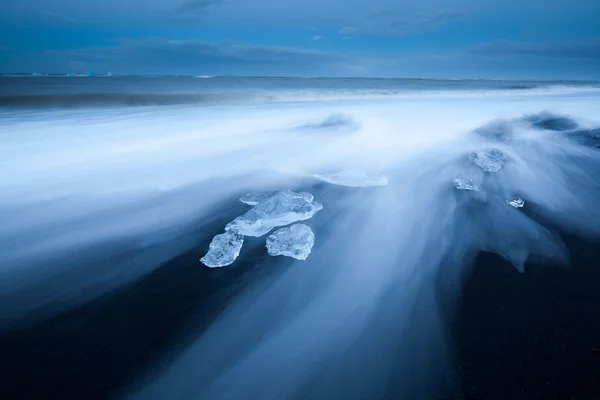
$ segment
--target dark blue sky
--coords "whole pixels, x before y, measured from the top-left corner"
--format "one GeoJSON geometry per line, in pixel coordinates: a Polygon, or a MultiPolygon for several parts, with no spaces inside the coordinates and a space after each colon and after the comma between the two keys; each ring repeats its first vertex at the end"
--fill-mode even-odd
{"type": "Polygon", "coordinates": [[[319,76],[436,77],[447,78],[600,79],[600,0],[490,0],[421,0],[417,1],[365,0],[103,0],[3,0],[0,15],[0,72],[99,72],[154,74],[319,76]]]}

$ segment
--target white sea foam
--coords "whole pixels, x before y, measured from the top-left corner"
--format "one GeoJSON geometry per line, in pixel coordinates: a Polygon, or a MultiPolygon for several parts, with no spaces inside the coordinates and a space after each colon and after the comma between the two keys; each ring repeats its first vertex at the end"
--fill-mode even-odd
{"type": "MultiPolygon", "coordinates": [[[[546,111],[570,117],[586,130],[600,128],[600,96],[593,92],[571,96],[553,90],[533,96],[512,91],[504,97],[474,93],[464,96],[429,94],[400,101],[295,103],[244,107],[176,107],[121,110],[34,112],[13,116],[0,122],[0,321],[3,325],[39,309],[51,314],[73,307],[95,296],[126,285],[184,251],[197,248],[199,234],[208,239],[248,208],[235,200],[245,193],[289,187],[312,192],[325,207],[322,213],[309,212],[319,242],[301,268],[278,269],[265,285],[260,283],[238,295],[212,325],[162,371],[155,373],[131,398],[262,399],[329,398],[333,390],[339,398],[375,398],[388,380],[397,355],[413,360],[411,350],[435,364],[443,350],[442,340],[434,340],[443,330],[434,283],[442,265],[452,265],[446,281],[450,293],[474,253],[482,249],[498,253],[523,272],[531,256],[550,258],[555,265],[568,264],[568,255],[559,237],[526,214],[505,204],[516,193],[537,209],[535,215],[577,235],[593,238],[600,236],[600,209],[596,206],[600,193],[598,149],[574,142],[567,133],[535,128],[521,117],[546,111]],[[391,183],[383,190],[344,190],[328,184],[312,191],[306,178],[316,171],[341,171],[354,168],[385,173],[391,183]],[[318,138],[297,128],[334,114],[348,115],[361,126],[347,135],[321,130],[318,138]],[[468,153],[498,147],[508,158],[500,173],[487,173],[467,160],[468,153]],[[452,186],[453,178],[469,176],[482,189],[478,194],[458,192],[452,186]]],[[[426,383],[426,372],[421,376],[400,377],[400,384],[426,383]]]]}
{"type": "Polygon", "coordinates": [[[384,176],[371,176],[367,174],[362,170],[345,170],[336,172],[328,173],[314,174],[313,177],[328,183],[341,186],[354,187],[363,187],[386,186],[388,183],[388,178],[384,176]]]}

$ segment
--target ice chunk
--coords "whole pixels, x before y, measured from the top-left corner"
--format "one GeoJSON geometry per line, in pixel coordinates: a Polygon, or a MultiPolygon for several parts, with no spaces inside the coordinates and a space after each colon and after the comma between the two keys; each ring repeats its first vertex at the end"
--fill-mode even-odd
{"type": "Polygon", "coordinates": [[[478,186],[473,182],[471,178],[456,178],[453,180],[454,186],[455,184],[456,189],[461,190],[475,191],[479,191],[480,190],[478,186]]]}
{"type": "Polygon", "coordinates": [[[225,226],[226,231],[235,231],[245,236],[260,237],[267,233],[277,226],[284,226],[296,222],[309,219],[322,209],[322,205],[314,200],[312,194],[303,192],[298,193],[289,190],[285,190],[276,193],[275,195],[260,202],[250,210],[240,216],[225,226]]]}
{"type": "Polygon", "coordinates": [[[217,235],[214,237],[209,246],[209,250],[205,256],[199,260],[210,268],[221,267],[231,265],[239,255],[241,249],[243,244],[243,236],[235,231],[226,231],[225,233],[217,235]]]}
{"type": "Polygon", "coordinates": [[[504,154],[500,151],[496,149],[484,149],[486,150],[471,153],[469,160],[478,166],[483,170],[487,172],[498,172],[503,166],[505,162],[505,158],[504,154]]]}
{"type": "MultiPolygon", "coordinates": [[[[276,191],[269,191],[265,192],[255,192],[249,193],[243,196],[238,200],[242,202],[249,205],[254,206],[261,202],[274,196],[279,192],[276,191]]],[[[301,192],[297,194],[304,196],[309,202],[313,202],[313,195],[305,192],[301,192]]]]}
{"type": "Polygon", "coordinates": [[[310,227],[304,224],[294,224],[294,225],[276,230],[275,232],[267,237],[266,244],[269,255],[274,256],[282,255],[300,260],[305,260],[311,252],[315,240],[315,236],[310,227]]]}
{"type": "Polygon", "coordinates": [[[523,207],[525,203],[523,199],[522,199],[518,196],[517,196],[512,200],[510,201],[506,200],[506,203],[514,207],[515,208],[521,208],[523,207]]]}
{"type": "Polygon", "coordinates": [[[322,181],[335,185],[351,187],[364,187],[385,186],[389,183],[387,177],[383,176],[370,176],[361,170],[348,170],[332,173],[318,174],[314,174],[313,177],[322,181]]]}

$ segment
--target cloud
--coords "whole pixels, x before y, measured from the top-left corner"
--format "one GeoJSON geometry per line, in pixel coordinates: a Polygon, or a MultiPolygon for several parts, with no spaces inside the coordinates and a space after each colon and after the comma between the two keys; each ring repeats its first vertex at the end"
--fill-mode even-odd
{"type": "Polygon", "coordinates": [[[206,17],[207,13],[207,9],[212,7],[216,5],[225,4],[228,0],[186,0],[174,9],[173,15],[174,19],[185,21],[193,21],[202,19],[206,17]]]}
{"type": "Polygon", "coordinates": [[[591,59],[600,60],[600,38],[589,38],[580,40],[572,40],[537,42],[526,42],[500,41],[485,43],[475,46],[468,50],[469,53],[477,55],[493,57],[519,56],[528,58],[537,57],[571,59],[591,59]]]}
{"type": "Polygon", "coordinates": [[[283,71],[293,71],[299,73],[312,70],[317,71],[321,70],[326,71],[335,66],[339,66],[352,61],[348,57],[334,53],[321,52],[316,50],[281,46],[269,46],[223,42],[211,42],[196,40],[180,40],[148,39],[127,40],[118,45],[65,50],[53,50],[46,52],[53,57],[68,60],[70,66],[81,70],[147,73],[168,73],[193,74],[208,73],[212,75],[243,74],[271,74],[283,71]]]}
{"type": "Polygon", "coordinates": [[[35,11],[38,13],[45,16],[52,18],[60,19],[69,22],[73,23],[77,23],[78,21],[77,20],[66,15],[56,13],[48,11],[35,11]]]}
{"type": "Polygon", "coordinates": [[[12,9],[18,14],[26,14],[40,16],[47,19],[51,19],[60,20],[72,23],[77,23],[78,20],[67,15],[50,11],[43,9],[37,9],[20,6],[17,6],[12,9]]]}
{"type": "Polygon", "coordinates": [[[357,23],[344,26],[337,32],[342,36],[357,35],[392,36],[399,36],[436,31],[447,24],[457,20],[465,15],[463,12],[454,10],[445,10],[429,13],[422,13],[403,15],[394,15],[390,13],[380,12],[364,18],[363,20],[357,23]]]}
{"type": "Polygon", "coordinates": [[[314,41],[318,41],[324,39],[324,37],[320,35],[316,35],[314,36],[309,40],[314,41]]]}

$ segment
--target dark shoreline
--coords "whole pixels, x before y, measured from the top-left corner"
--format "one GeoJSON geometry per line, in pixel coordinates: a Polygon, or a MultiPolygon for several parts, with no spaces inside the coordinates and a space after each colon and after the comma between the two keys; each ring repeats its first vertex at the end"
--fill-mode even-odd
{"type": "MultiPolygon", "coordinates": [[[[249,258],[234,269],[211,270],[199,267],[198,261],[206,242],[175,258],[132,285],[94,300],[78,308],[40,322],[18,326],[0,334],[0,375],[4,383],[0,386],[0,397],[8,399],[104,399],[115,395],[166,358],[173,357],[204,330],[233,297],[248,285],[272,275],[277,259],[269,257],[254,244],[245,249],[249,258]]],[[[571,253],[572,268],[559,268],[527,263],[525,274],[519,274],[505,259],[490,253],[479,253],[474,268],[464,282],[460,304],[447,321],[451,325],[449,346],[455,369],[440,399],[591,399],[600,398],[600,294],[596,287],[600,279],[600,245],[569,235],[561,234],[571,253]]],[[[392,399],[398,388],[390,387],[388,399],[392,399]]]]}
{"type": "Polygon", "coordinates": [[[559,268],[527,263],[525,274],[520,274],[504,259],[494,254],[480,253],[474,271],[464,288],[457,326],[458,332],[457,350],[464,397],[470,399],[596,399],[600,397],[600,297],[598,286],[600,279],[600,244],[562,233],[562,238],[570,252],[572,268],[559,268]]]}

